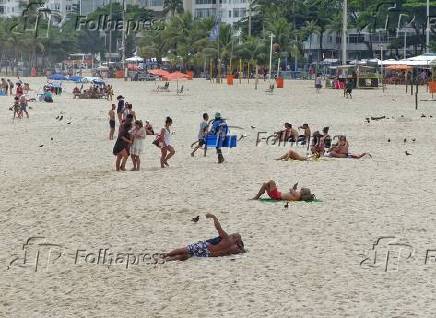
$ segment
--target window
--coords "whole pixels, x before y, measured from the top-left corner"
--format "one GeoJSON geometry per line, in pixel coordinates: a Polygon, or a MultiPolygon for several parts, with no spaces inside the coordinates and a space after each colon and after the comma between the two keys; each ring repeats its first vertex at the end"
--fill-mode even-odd
{"type": "Polygon", "coordinates": [[[233,11],[233,18],[242,18],[246,16],[246,9],[244,8],[234,8],[233,11]]]}
{"type": "Polygon", "coordinates": [[[66,5],[65,8],[66,11],[71,11],[72,8],[71,5],[66,5]]]}
{"type": "Polygon", "coordinates": [[[5,13],[4,8],[4,6],[0,6],[0,14],[4,14],[5,13]]]}
{"type": "Polygon", "coordinates": [[[210,8],[204,8],[198,9],[199,8],[195,9],[194,17],[197,18],[204,18],[214,16],[216,16],[216,9],[214,8],[208,9],[210,8]]]}
{"type": "Polygon", "coordinates": [[[196,0],[195,3],[195,4],[200,5],[215,4],[218,2],[215,0],[196,0]]]}
{"type": "Polygon", "coordinates": [[[353,43],[355,44],[364,42],[364,35],[360,34],[350,34],[348,40],[349,43],[353,43]]]}
{"type": "Polygon", "coordinates": [[[231,18],[232,16],[232,12],[230,9],[228,12],[228,17],[231,18]]]}

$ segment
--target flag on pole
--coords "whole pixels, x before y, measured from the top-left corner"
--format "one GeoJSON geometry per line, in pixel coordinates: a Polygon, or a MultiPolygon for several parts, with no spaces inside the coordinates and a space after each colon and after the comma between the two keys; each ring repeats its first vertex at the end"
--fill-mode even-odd
{"type": "Polygon", "coordinates": [[[212,29],[209,35],[209,41],[217,41],[219,37],[220,31],[220,26],[219,22],[217,22],[212,29]]]}

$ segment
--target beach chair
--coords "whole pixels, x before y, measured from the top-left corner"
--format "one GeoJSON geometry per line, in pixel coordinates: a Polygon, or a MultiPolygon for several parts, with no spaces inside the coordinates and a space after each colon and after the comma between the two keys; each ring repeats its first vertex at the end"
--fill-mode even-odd
{"type": "Polygon", "coordinates": [[[157,92],[169,92],[169,82],[166,82],[164,86],[158,86],[157,88],[157,92]]]}
{"type": "Polygon", "coordinates": [[[177,92],[178,95],[183,94],[184,90],[184,86],[182,85],[179,91],[178,89],[177,92]]]}
{"type": "Polygon", "coordinates": [[[264,91],[268,94],[273,94],[275,88],[274,84],[271,84],[267,90],[264,91]]]}

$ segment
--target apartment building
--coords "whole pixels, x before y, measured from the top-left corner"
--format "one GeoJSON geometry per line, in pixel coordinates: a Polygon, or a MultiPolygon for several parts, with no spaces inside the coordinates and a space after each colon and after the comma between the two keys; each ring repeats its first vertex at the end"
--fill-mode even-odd
{"type": "Polygon", "coordinates": [[[19,16],[21,12],[19,6],[19,1],[17,0],[0,0],[0,18],[7,18],[17,16],[19,16]]]}
{"type": "Polygon", "coordinates": [[[227,23],[232,24],[247,16],[248,12],[248,5],[250,0],[193,0],[184,2],[185,10],[192,12],[194,18],[198,18],[217,17],[223,22],[227,23]]]}

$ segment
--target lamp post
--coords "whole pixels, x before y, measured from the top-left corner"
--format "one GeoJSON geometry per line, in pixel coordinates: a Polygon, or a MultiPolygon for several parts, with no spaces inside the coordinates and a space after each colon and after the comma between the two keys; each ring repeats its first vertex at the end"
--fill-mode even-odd
{"type": "Polygon", "coordinates": [[[429,53],[430,47],[429,48],[430,44],[430,2],[431,1],[427,0],[427,15],[426,22],[427,20],[426,33],[426,52],[429,53]]]}
{"type": "Polygon", "coordinates": [[[348,19],[348,15],[347,0],[344,0],[343,7],[343,20],[342,39],[342,63],[344,66],[347,62],[347,37],[348,19]]]}
{"type": "Polygon", "coordinates": [[[273,37],[274,37],[273,33],[271,33],[270,38],[271,39],[270,42],[270,53],[269,70],[269,78],[271,81],[272,73],[272,62],[273,46],[273,37]]]}

